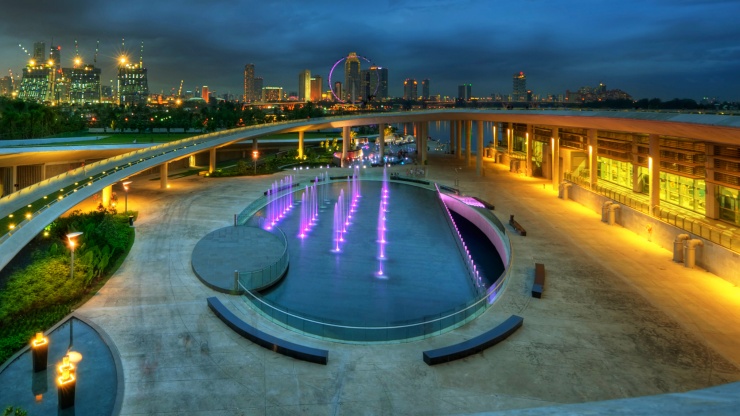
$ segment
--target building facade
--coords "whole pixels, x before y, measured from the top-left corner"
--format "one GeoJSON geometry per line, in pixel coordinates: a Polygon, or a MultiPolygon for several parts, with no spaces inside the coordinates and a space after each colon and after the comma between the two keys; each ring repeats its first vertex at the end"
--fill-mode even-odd
{"type": "Polygon", "coordinates": [[[421,98],[424,100],[429,100],[430,96],[430,80],[428,79],[423,79],[422,82],[422,94],[421,98]]]}
{"type": "Polygon", "coordinates": [[[42,102],[52,102],[54,98],[56,75],[55,67],[47,62],[41,61],[31,60],[27,66],[23,69],[23,75],[18,94],[18,99],[42,102]]]}
{"type": "Polygon", "coordinates": [[[306,69],[299,73],[298,80],[298,95],[297,97],[298,101],[307,101],[311,100],[311,90],[312,86],[311,81],[311,74],[310,70],[306,69]]]}
{"type": "Polygon", "coordinates": [[[282,87],[272,87],[268,86],[262,88],[262,102],[277,102],[282,101],[283,91],[282,87]]]}
{"type": "Polygon", "coordinates": [[[360,98],[362,94],[361,91],[361,64],[358,55],[354,52],[350,52],[345,61],[345,71],[344,96],[338,95],[345,98],[343,100],[353,103],[357,102],[360,98]]]}
{"type": "MultiPolygon", "coordinates": [[[[257,101],[256,95],[255,82],[255,71],[254,64],[246,64],[244,70],[244,88],[243,101],[247,103],[257,101]]],[[[259,90],[261,93],[261,86],[259,90]]]]}
{"type": "Polygon", "coordinates": [[[468,101],[472,98],[472,84],[463,84],[458,86],[458,95],[457,97],[459,100],[468,101]]]}
{"type": "Polygon", "coordinates": [[[310,79],[310,84],[311,88],[310,97],[310,101],[317,102],[322,100],[323,90],[323,81],[321,76],[316,76],[311,78],[310,79]]]}
{"type": "Polygon", "coordinates": [[[118,104],[126,106],[133,105],[146,105],[149,94],[147,73],[147,69],[143,67],[143,63],[136,64],[128,62],[124,57],[119,62],[117,78],[118,104]]]}
{"type": "Polygon", "coordinates": [[[527,97],[526,76],[523,72],[519,72],[513,76],[513,86],[512,101],[526,101],[527,97]]]}
{"type": "Polygon", "coordinates": [[[417,91],[417,81],[414,79],[406,79],[404,82],[404,93],[403,97],[405,100],[409,100],[413,101],[418,99],[417,91]]]}

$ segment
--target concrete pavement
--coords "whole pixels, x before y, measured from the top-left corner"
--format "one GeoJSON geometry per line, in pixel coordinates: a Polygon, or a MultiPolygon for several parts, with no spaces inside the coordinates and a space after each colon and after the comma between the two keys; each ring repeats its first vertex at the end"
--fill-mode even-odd
{"type": "Polygon", "coordinates": [[[692,390],[740,380],[740,307],[740,292],[713,275],[671,262],[671,254],[623,229],[602,224],[598,215],[571,201],[562,201],[541,181],[510,174],[501,167],[486,164],[486,177],[476,178],[474,167],[455,170],[465,163],[447,155],[432,155],[427,177],[451,186],[457,178],[463,192],[493,202],[502,221],[512,213],[528,232],[526,237],[511,235],[514,261],[510,281],[497,304],[476,320],[453,332],[416,342],[376,345],[345,344],[305,337],[272,324],[251,310],[241,297],[217,293],[203,285],[191,271],[190,256],[196,243],[209,232],[232,224],[233,216],[270,186],[276,176],[215,179],[191,176],[171,181],[172,188],[163,192],[156,181],[139,181],[129,196],[129,207],[140,212],[135,246],[119,271],[78,313],[104,329],[120,351],[125,389],[121,414],[268,415],[293,414],[382,414],[427,415],[466,414],[597,401],[692,390]],[[327,367],[303,363],[263,349],[238,336],[212,315],[205,303],[208,296],[218,296],[229,308],[251,325],[294,342],[330,350],[331,359],[327,367]],[[480,354],[452,363],[430,367],[421,360],[421,352],[470,338],[499,323],[514,312],[526,319],[523,327],[504,342],[480,354]],[[529,297],[535,261],[546,264],[547,280],[542,300],[529,297]]]}

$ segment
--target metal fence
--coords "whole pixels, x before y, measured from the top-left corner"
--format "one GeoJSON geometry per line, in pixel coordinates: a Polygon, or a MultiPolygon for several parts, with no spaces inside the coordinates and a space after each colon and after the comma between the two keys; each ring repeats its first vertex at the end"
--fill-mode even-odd
{"type": "Polygon", "coordinates": [[[289,255],[287,239],[284,233],[277,226],[268,231],[279,237],[284,242],[284,248],[279,259],[274,263],[269,266],[260,269],[244,271],[238,270],[238,277],[239,285],[245,292],[251,290],[258,291],[271,286],[283,276],[287,270],[289,263],[289,255]]]}

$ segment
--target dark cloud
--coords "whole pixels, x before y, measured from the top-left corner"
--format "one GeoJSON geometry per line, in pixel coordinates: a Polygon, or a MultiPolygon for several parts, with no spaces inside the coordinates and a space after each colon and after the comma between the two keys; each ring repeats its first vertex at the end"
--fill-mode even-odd
{"type": "Polygon", "coordinates": [[[186,90],[204,84],[220,93],[241,94],[243,65],[254,62],[257,74],[265,79],[265,85],[281,86],[288,91],[297,90],[297,73],[304,68],[326,77],[332,64],[352,50],[389,69],[391,94],[400,95],[404,78],[430,79],[433,93],[455,96],[458,83],[473,83],[473,94],[511,93],[511,76],[521,70],[527,74],[529,87],[537,93],[559,93],[600,82],[638,96],[663,98],[715,96],[724,99],[740,99],[740,84],[736,81],[740,66],[740,26],[734,22],[740,13],[740,2],[693,0],[556,0],[494,1],[452,0],[351,2],[339,1],[172,0],[109,2],[85,0],[70,2],[38,0],[4,4],[0,21],[0,68],[19,73],[26,59],[18,43],[30,49],[34,41],[59,44],[68,63],[72,58],[76,38],[83,58],[92,62],[96,39],[102,44],[98,60],[106,79],[114,78],[115,59],[121,52],[138,61],[140,43],[144,42],[144,61],[149,70],[151,90],[167,92],[184,80],[186,90]]]}

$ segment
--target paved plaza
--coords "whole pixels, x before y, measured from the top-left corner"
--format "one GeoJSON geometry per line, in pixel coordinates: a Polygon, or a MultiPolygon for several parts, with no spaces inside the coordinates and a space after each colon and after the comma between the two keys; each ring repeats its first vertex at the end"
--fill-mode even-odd
{"type": "MultiPolygon", "coordinates": [[[[192,176],[171,180],[171,189],[159,190],[159,180],[138,180],[128,199],[129,208],[139,211],[135,243],[126,261],[100,292],[76,312],[105,331],[121,355],[124,390],[121,415],[263,415],[430,415],[471,414],[504,411],[509,414],[620,413],[630,414],[681,413],[731,414],[706,397],[717,397],[727,406],[726,397],[737,397],[740,387],[737,383],[686,399],[665,397],[607,404],[591,403],[566,408],[553,406],[696,390],[740,380],[740,290],[714,275],[671,262],[671,253],[626,230],[600,222],[600,216],[571,201],[558,199],[548,182],[509,173],[501,166],[486,163],[484,177],[476,177],[474,167],[462,167],[464,162],[447,155],[432,155],[426,178],[451,186],[457,181],[464,194],[478,196],[495,205],[495,213],[504,221],[512,213],[527,230],[527,237],[510,234],[514,263],[500,300],[475,321],[455,331],[417,342],[369,345],[347,344],[306,337],[272,324],[252,310],[242,297],[219,293],[205,286],[193,273],[190,257],[197,242],[213,231],[233,224],[233,217],[270,187],[277,176],[214,179],[192,176]],[[251,325],[292,342],[329,350],[329,363],[325,366],[298,361],[259,347],[234,333],[207,308],[206,297],[217,296],[227,307],[251,325]],[[500,323],[513,313],[524,317],[524,326],[505,341],[470,358],[431,367],[422,362],[422,351],[469,339],[500,323]],[[530,297],[535,262],[544,263],[548,273],[542,300],[530,297]]],[[[311,176],[297,179],[306,183],[311,176]]]]}

